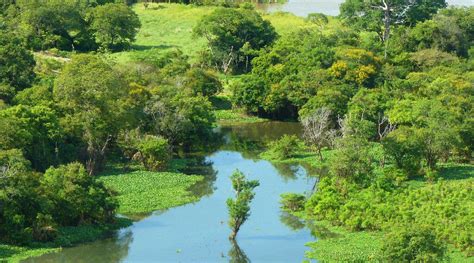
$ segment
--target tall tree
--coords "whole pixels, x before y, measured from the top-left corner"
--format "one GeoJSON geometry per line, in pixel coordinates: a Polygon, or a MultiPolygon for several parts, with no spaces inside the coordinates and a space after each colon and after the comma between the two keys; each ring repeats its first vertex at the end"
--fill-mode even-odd
{"type": "Polygon", "coordinates": [[[137,14],[129,7],[123,4],[117,4],[109,3],[104,5],[98,6],[93,10],[89,19],[91,24],[90,28],[93,30],[96,41],[102,48],[113,50],[121,50],[129,47],[131,43],[135,40],[135,37],[141,25],[137,14]]]}
{"type": "Polygon", "coordinates": [[[199,36],[206,38],[208,42],[210,56],[205,58],[212,61],[210,64],[226,73],[232,70],[248,71],[249,67],[250,61],[255,55],[256,51],[270,44],[276,39],[277,35],[272,25],[261,17],[256,11],[247,9],[219,8],[201,20],[194,29],[194,33],[199,36]]]}
{"type": "Polygon", "coordinates": [[[54,98],[60,108],[65,112],[61,122],[65,127],[65,131],[72,136],[81,138],[86,147],[87,156],[86,165],[89,174],[92,174],[102,167],[107,149],[113,139],[118,133],[123,124],[122,100],[128,92],[128,87],[111,67],[99,57],[92,55],[78,55],[73,57],[71,62],[67,64],[57,79],[55,85],[53,92],[54,98]]]}

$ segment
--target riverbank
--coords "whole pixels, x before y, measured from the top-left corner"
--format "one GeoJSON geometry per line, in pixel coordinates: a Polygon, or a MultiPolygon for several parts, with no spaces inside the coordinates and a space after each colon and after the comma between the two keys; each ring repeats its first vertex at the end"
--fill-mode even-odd
{"type": "MultiPolygon", "coordinates": [[[[157,210],[163,210],[197,201],[198,197],[192,195],[188,188],[203,180],[203,176],[195,176],[172,172],[158,172],[136,171],[127,173],[110,171],[99,176],[98,180],[103,182],[106,186],[116,192],[119,205],[117,213],[124,215],[128,215],[132,218],[140,218],[140,215],[150,213],[157,210]]],[[[0,244],[0,261],[17,262],[28,258],[41,256],[45,254],[57,252],[64,247],[69,247],[98,240],[108,236],[116,230],[130,226],[133,223],[131,219],[120,217],[115,224],[101,225],[87,225],[75,227],[65,227],[58,229],[58,237],[54,242],[48,243],[34,243],[28,246],[17,246],[4,244],[0,244]]]]}
{"type": "Polygon", "coordinates": [[[117,218],[115,223],[103,225],[86,225],[74,227],[63,227],[58,229],[58,236],[54,242],[42,243],[33,243],[27,246],[19,246],[4,244],[0,244],[0,262],[19,262],[27,258],[36,257],[46,254],[60,251],[64,247],[69,247],[88,242],[92,242],[106,237],[113,233],[116,230],[130,226],[133,222],[129,219],[125,218],[117,218]]]}
{"type": "MultiPolygon", "coordinates": [[[[434,226],[439,236],[447,246],[447,262],[474,262],[469,246],[469,222],[464,220],[470,216],[464,214],[473,212],[464,208],[473,206],[473,198],[472,188],[474,181],[474,165],[441,164],[439,171],[439,180],[432,182],[420,178],[404,182],[404,190],[387,193],[383,200],[371,200],[372,205],[366,206],[364,213],[358,212],[358,207],[352,207],[352,219],[365,221],[369,220],[371,224],[377,225],[376,212],[371,212],[374,206],[385,213],[385,217],[392,218],[399,218],[398,213],[408,216],[415,216],[418,224],[426,224],[434,226]],[[453,245],[453,241],[462,236],[466,241],[463,250],[453,245]],[[385,208],[388,207],[399,208],[403,210],[398,212],[385,208]],[[449,226],[443,224],[449,218],[449,226]],[[364,215],[373,216],[365,219],[364,215]]],[[[391,226],[380,225],[381,229],[376,231],[349,230],[349,226],[336,226],[332,223],[315,219],[314,215],[310,215],[307,204],[305,213],[297,214],[312,224],[318,240],[307,244],[310,249],[307,253],[307,257],[325,262],[339,261],[352,262],[365,262],[369,261],[376,262],[382,260],[382,244],[396,222],[391,222],[391,226]]],[[[364,205],[367,200],[354,198],[350,201],[355,206],[357,202],[364,205]]],[[[364,196],[363,192],[360,196],[364,196]]]]}

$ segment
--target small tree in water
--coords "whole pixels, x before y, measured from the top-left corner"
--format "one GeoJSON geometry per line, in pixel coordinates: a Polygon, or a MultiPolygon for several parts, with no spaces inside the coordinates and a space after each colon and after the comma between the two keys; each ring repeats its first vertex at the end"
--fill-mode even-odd
{"type": "Polygon", "coordinates": [[[232,232],[228,239],[234,240],[239,230],[243,223],[247,220],[250,215],[250,204],[253,199],[255,194],[252,190],[256,187],[259,186],[259,182],[256,180],[248,181],[243,173],[237,170],[232,174],[231,179],[233,188],[236,193],[235,199],[231,198],[227,199],[227,205],[229,212],[230,217],[229,222],[232,232]]]}

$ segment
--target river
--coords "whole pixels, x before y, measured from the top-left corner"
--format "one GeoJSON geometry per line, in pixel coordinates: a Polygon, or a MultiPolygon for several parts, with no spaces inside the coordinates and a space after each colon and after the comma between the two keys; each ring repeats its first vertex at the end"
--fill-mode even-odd
{"type": "MultiPolygon", "coordinates": [[[[323,13],[323,14],[335,16],[339,14],[339,5],[345,1],[343,0],[289,0],[283,4],[272,3],[274,4],[259,4],[258,7],[261,11],[262,10],[269,12],[283,11],[292,13],[296,15],[305,17],[311,13],[323,13]]],[[[447,0],[448,5],[457,6],[474,6],[474,0],[447,0]]]]}
{"type": "Polygon", "coordinates": [[[268,122],[235,126],[221,127],[218,132],[222,135],[223,143],[218,150],[205,155],[198,164],[188,167],[189,171],[200,171],[207,177],[207,182],[193,190],[198,195],[206,194],[197,202],[163,211],[158,211],[138,221],[130,227],[117,232],[114,237],[70,248],[64,248],[62,251],[27,260],[26,262],[197,262],[300,262],[304,260],[305,244],[315,239],[308,228],[297,219],[281,211],[279,202],[281,194],[286,192],[309,193],[315,184],[316,178],[309,176],[303,167],[296,165],[276,165],[258,158],[258,153],[262,144],[286,134],[300,134],[300,126],[296,123],[268,122]],[[228,237],[230,230],[227,224],[228,215],[225,200],[233,195],[229,177],[237,168],[251,179],[259,179],[260,186],[256,188],[256,195],[251,207],[252,214],[249,219],[242,227],[237,238],[238,244],[229,243],[228,237]],[[212,185],[210,189],[204,185],[212,185]]]}

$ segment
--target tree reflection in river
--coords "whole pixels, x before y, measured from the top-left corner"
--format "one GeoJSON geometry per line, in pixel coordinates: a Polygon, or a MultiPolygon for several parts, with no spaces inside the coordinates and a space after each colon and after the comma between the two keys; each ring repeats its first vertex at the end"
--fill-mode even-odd
{"type": "Polygon", "coordinates": [[[229,262],[234,263],[245,263],[250,262],[249,258],[248,257],[242,249],[241,249],[236,240],[230,240],[231,246],[231,247],[228,253],[229,258],[229,262]]]}
{"type": "Polygon", "coordinates": [[[114,238],[95,241],[97,242],[83,244],[72,248],[65,249],[60,253],[55,253],[47,254],[37,258],[31,258],[21,262],[33,263],[37,262],[46,263],[68,262],[81,263],[97,262],[106,263],[111,263],[122,262],[127,256],[129,252],[129,246],[133,241],[133,233],[129,229],[120,231],[114,238]]]}
{"type": "Polygon", "coordinates": [[[291,230],[296,231],[303,229],[305,227],[305,223],[299,218],[286,212],[282,211],[280,215],[280,221],[291,229],[291,230]]]}

